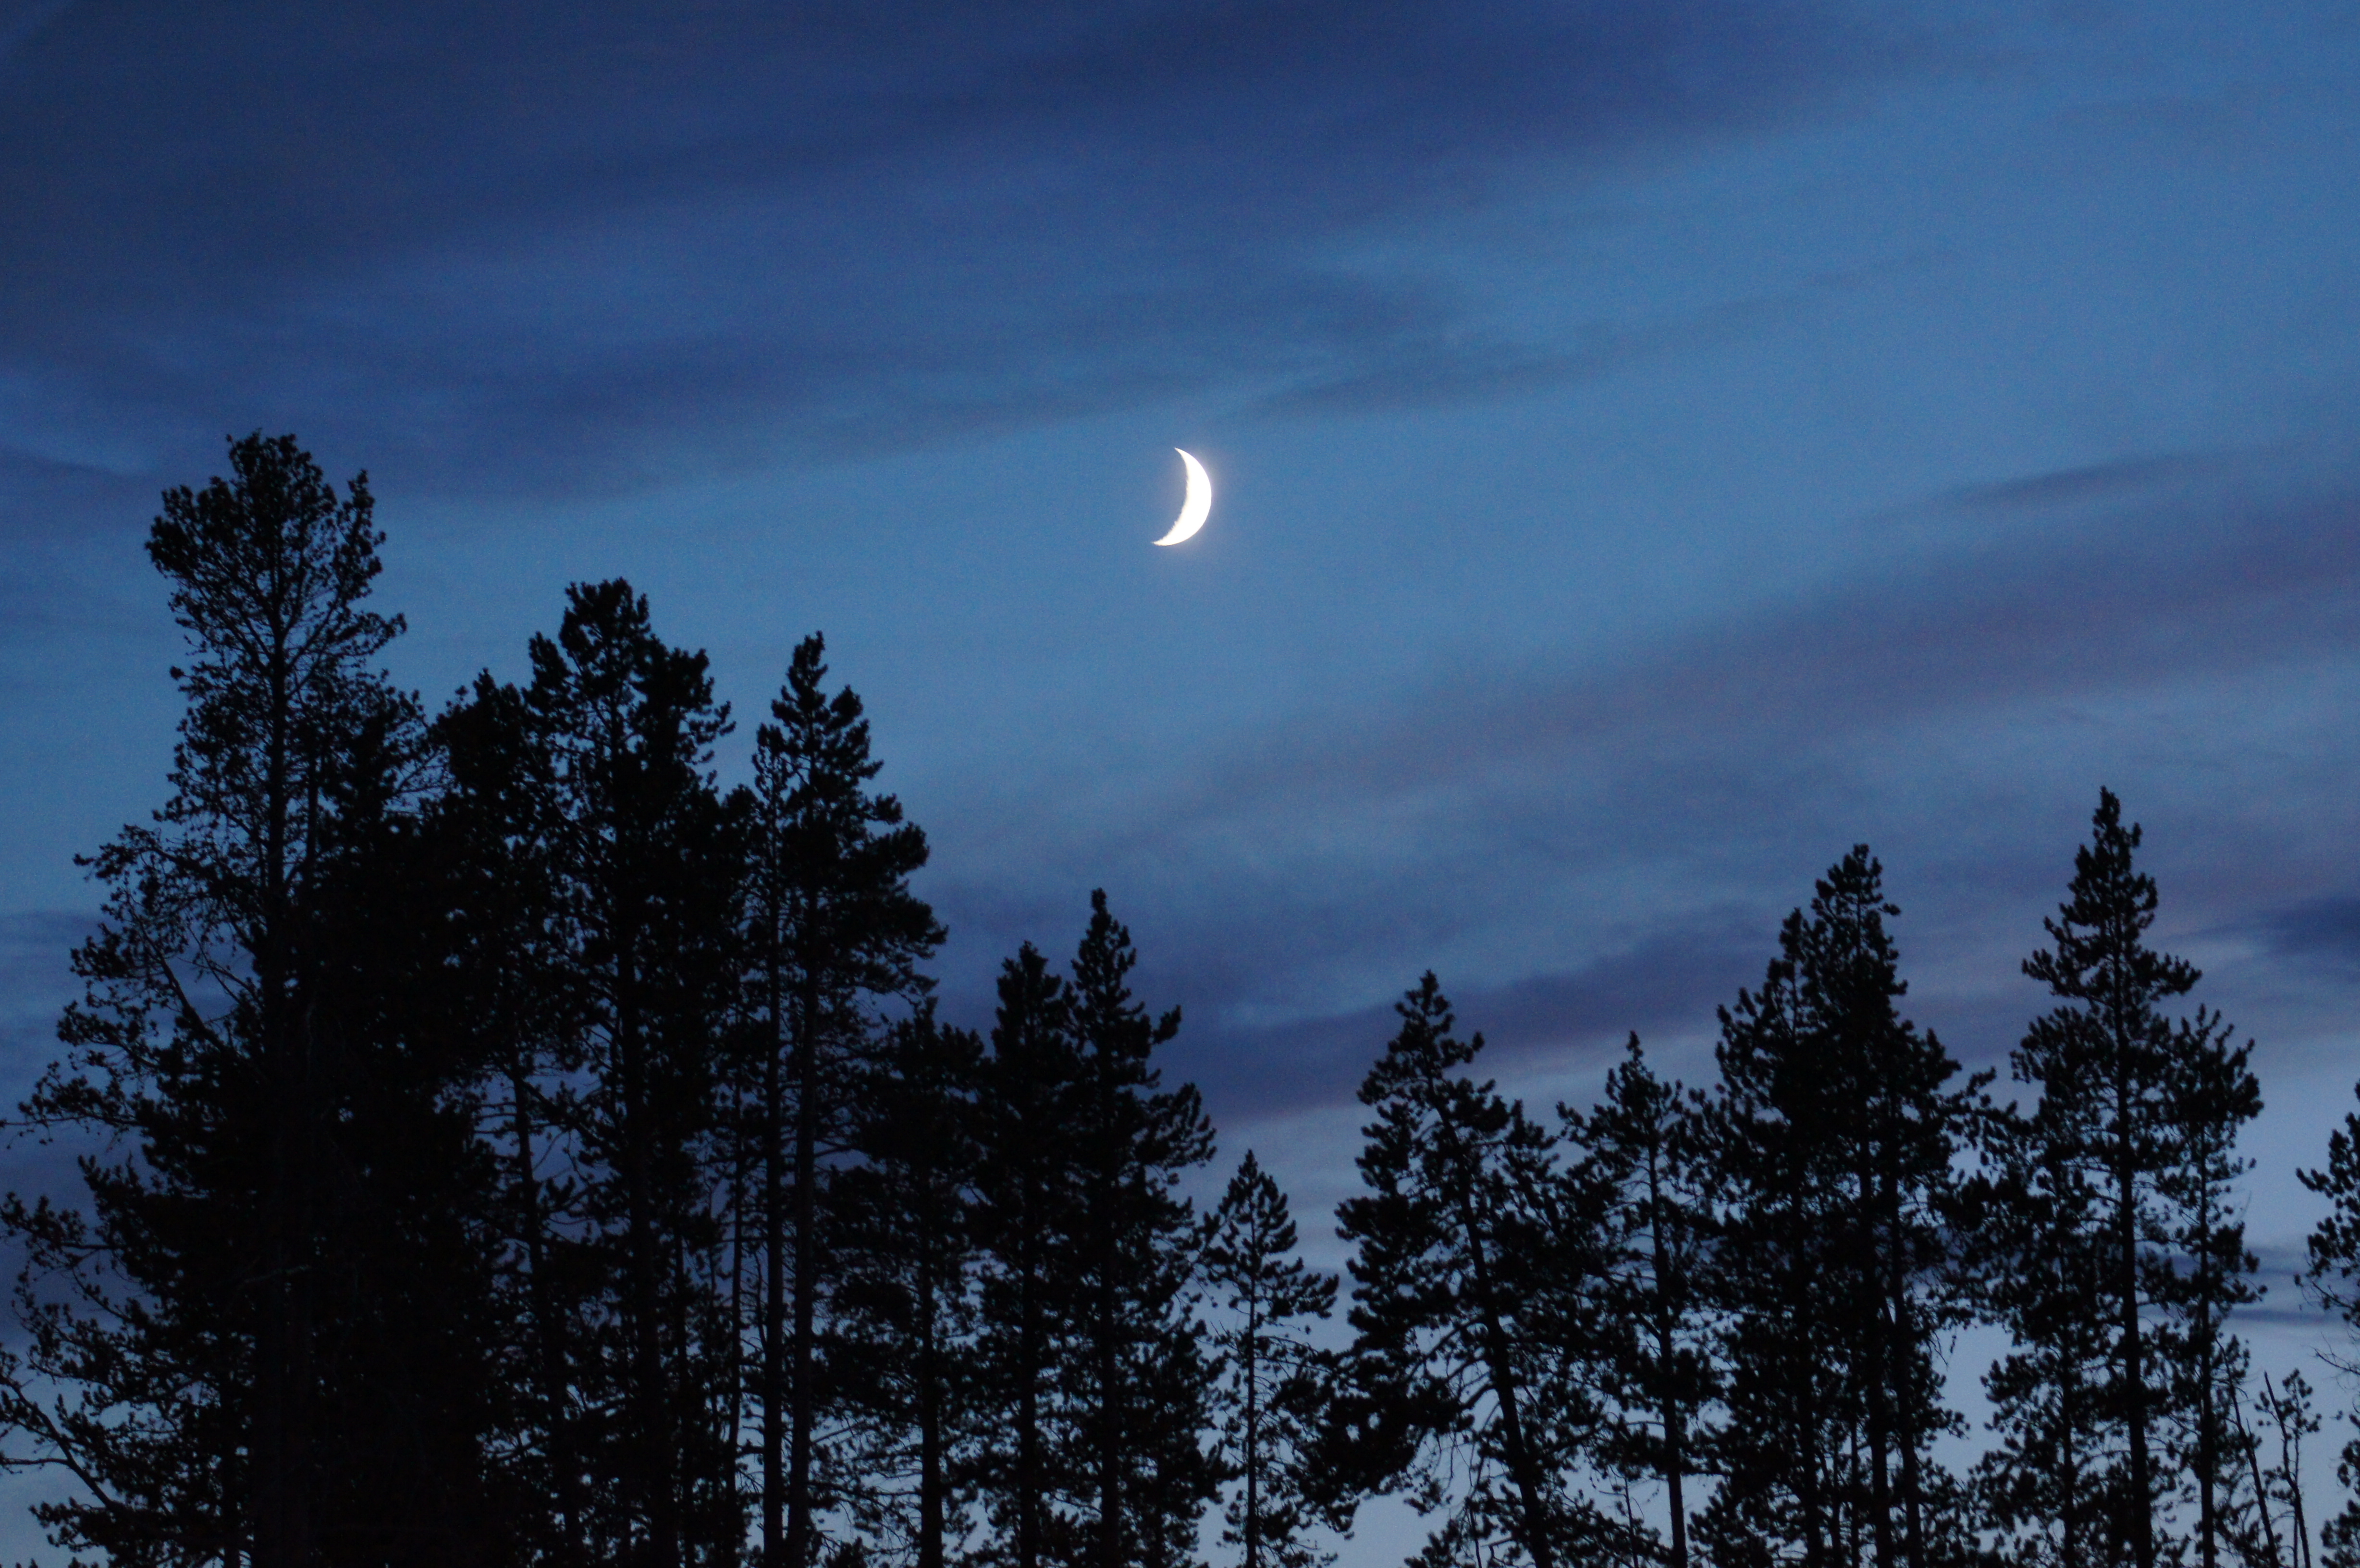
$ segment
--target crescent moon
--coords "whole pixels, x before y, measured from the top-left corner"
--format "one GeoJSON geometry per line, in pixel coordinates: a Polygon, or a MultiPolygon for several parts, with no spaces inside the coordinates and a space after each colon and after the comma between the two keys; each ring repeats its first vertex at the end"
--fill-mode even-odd
{"type": "Polygon", "coordinates": [[[1212,489],[1208,474],[1200,462],[1186,451],[1175,448],[1185,465],[1186,473],[1186,490],[1183,509],[1165,536],[1152,542],[1159,546],[1178,545],[1197,533],[1207,518],[1212,502],[1212,489]]]}

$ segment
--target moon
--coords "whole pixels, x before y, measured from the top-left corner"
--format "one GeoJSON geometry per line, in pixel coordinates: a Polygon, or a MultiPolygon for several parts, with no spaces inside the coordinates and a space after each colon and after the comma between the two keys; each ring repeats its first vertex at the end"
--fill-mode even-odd
{"type": "Polygon", "coordinates": [[[1207,519],[1212,501],[1211,481],[1202,463],[1187,451],[1175,448],[1186,469],[1186,494],[1182,510],[1165,536],[1152,542],[1159,546],[1173,546],[1185,541],[1196,534],[1207,519]]]}

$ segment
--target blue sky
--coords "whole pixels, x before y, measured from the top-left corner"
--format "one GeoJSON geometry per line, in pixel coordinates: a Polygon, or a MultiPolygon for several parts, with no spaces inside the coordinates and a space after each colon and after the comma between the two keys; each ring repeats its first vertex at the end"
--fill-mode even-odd
{"type": "Polygon", "coordinates": [[[160,488],[216,472],[225,432],[295,430],[334,474],[369,470],[390,536],[382,598],[410,619],[396,671],[432,697],[485,666],[512,676],[572,580],[627,574],[750,718],[811,628],[870,704],[889,780],[932,834],[950,1006],[978,1015],[996,961],[1024,937],[1065,951],[1099,885],[1142,942],[1144,992],[1188,1013],[1175,1060],[1315,1212],[1349,1182],[1352,1084],[1387,1033],[1386,1002],[1432,965],[1521,1088],[1583,1094],[1632,1028],[1693,1077],[1708,1066],[1713,1008],[1761,971],[1781,914],[1854,841],[1885,860],[1917,1012],[1970,1064],[1997,1063],[2040,1000],[2019,975],[2104,782],[2147,827],[2168,941],[2210,972],[2201,995],[2254,1033],[2268,1110],[2254,1135],[2256,1230],[2279,1281],[2312,1212],[2290,1177],[2349,1103],[2360,951],[2360,12],[2340,4],[1388,3],[214,5],[0,1],[0,1014],[19,1080],[43,1059],[65,944],[94,902],[70,860],[161,799],[175,639],[138,546],[160,488]],[[1198,540],[1152,550],[1179,502],[1178,444],[1207,460],[1219,497],[1198,540]]]}

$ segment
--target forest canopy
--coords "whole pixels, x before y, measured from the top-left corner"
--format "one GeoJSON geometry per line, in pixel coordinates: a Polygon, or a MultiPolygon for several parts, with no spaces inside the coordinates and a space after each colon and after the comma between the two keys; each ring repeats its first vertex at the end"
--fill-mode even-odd
{"type": "MultiPolygon", "coordinates": [[[[1360,1188],[1336,1212],[1346,1277],[1308,1267],[1289,1198],[1252,1150],[1223,1151],[1196,1088],[1164,1077],[1181,1013],[1133,994],[1137,948],[1105,892],[1076,889],[1070,957],[1027,943],[1003,961],[989,1018],[944,1018],[928,968],[946,933],[912,886],[930,847],[881,779],[863,704],[806,637],[746,744],[702,654],[666,643],[646,598],[622,580],[574,584],[517,683],[480,675],[439,713],[394,686],[381,660],[404,624],[371,604],[383,539],[365,474],[338,489],[291,435],[231,442],[228,476],[167,493],[147,546],[186,641],[182,714],[161,805],[89,856],[104,918],[72,960],[84,989],[15,1127],[77,1156],[71,1181],[0,1205],[24,1262],[0,1372],[0,1464],[46,1478],[38,1521],[71,1562],[116,1564],[1102,1568],[1317,1568],[1371,1497],[1403,1498],[1431,1529],[1415,1563],[1688,1568],[2309,1568],[2360,1565],[2360,1506],[2318,1494],[2300,1457],[2325,1419],[2304,1378],[2255,1377],[2235,1323],[2261,1293],[2244,1233],[2240,1132],[2262,1105],[2248,1040],[2194,998],[2202,975],[2148,941],[2161,900],[2121,800],[2103,789],[2026,974],[2049,992],[1996,1081],[1912,1022],[1883,867],[1865,844],[1843,852],[1775,933],[1760,981],[1724,1002],[1711,1083],[1666,1081],[1633,1034],[1592,1105],[1530,1106],[1502,1092],[1433,973],[1415,978],[1360,1083],[1360,1188]],[[1978,1378],[1989,1425],[1961,1452],[1958,1378],[1978,1378]],[[1985,1368],[1952,1357],[1972,1325],[2005,1345],[1985,1368]],[[745,744],[749,783],[724,788],[716,758],[745,744]]],[[[2326,1200],[2303,1287],[2360,1331],[2360,1115],[2300,1179],[2326,1200]]]]}

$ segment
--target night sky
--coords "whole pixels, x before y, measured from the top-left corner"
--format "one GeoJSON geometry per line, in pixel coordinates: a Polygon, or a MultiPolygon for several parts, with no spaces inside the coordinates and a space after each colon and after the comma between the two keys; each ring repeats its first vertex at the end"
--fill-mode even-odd
{"type": "Polygon", "coordinates": [[[179,640],[140,546],[161,489],[223,471],[224,435],[293,430],[335,478],[367,469],[389,537],[378,601],[409,617],[394,671],[436,703],[480,667],[513,679],[571,581],[628,576],[671,641],[705,648],[741,721],[718,763],[731,779],[796,639],[816,628],[871,712],[886,783],[932,835],[946,1010],[980,1023],[997,962],[1027,937],[1062,957],[1102,885],[1142,948],[1142,994],[1187,1014],[1167,1071],[1206,1085],[1230,1163],[1251,1143],[1280,1174],[1330,1265],[1326,1208],[1353,1182],[1354,1084],[1390,1031],[1389,1001],[1432,966],[1519,1093],[1586,1098],[1629,1029],[1691,1081],[1710,1072],[1715,1007],[1761,974],[1781,917],[1855,841],[1885,863],[1915,1014],[1971,1066],[1999,1065],[2042,997],[2020,975],[2105,783],[2146,827],[2164,942],[2206,968],[2202,999],[2252,1033],[2268,1111],[2249,1136],[2267,1366],[2315,1339],[2287,1278],[2315,1209],[2292,1179],[2351,1103],[2360,951],[2360,12],[2348,0],[1841,5],[1801,0],[1411,4],[1393,0],[289,5],[0,2],[0,1090],[37,1072],[95,894],[71,860],[163,800],[179,640]],[[1153,550],[1181,501],[1180,445],[1206,460],[1218,499],[1196,541],[1153,550]]]}

